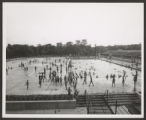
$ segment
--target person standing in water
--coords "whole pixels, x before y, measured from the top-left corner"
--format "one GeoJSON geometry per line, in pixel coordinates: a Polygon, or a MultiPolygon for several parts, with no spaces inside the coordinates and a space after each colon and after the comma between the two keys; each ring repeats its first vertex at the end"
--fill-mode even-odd
{"type": "Polygon", "coordinates": [[[40,74],[39,76],[39,86],[41,89],[42,80],[42,76],[40,74]]]}
{"type": "Polygon", "coordinates": [[[46,76],[46,68],[44,68],[44,76],[46,76]]]}
{"type": "Polygon", "coordinates": [[[68,95],[70,96],[71,95],[71,91],[72,91],[70,87],[68,89],[68,95]]]}
{"type": "Polygon", "coordinates": [[[29,81],[28,80],[26,81],[27,91],[29,88],[29,81]]]}
{"type": "Polygon", "coordinates": [[[35,72],[36,74],[37,67],[35,65],[35,72]]]}
{"type": "Polygon", "coordinates": [[[112,88],[114,86],[115,88],[115,74],[113,74],[112,77],[113,78],[112,81],[112,88]]]}
{"type": "Polygon", "coordinates": [[[87,74],[85,70],[84,74],[84,78],[83,85],[84,83],[87,84],[86,78],[87,80],[87,74]]]}
{"type": "Polygon", "coordinates": [[[90,77],[90,82],[89,86],[92,84],[94,87],[93,80],[91,74],[92,73],[89,73],[90,77]]]}
{"type": "Polygon", "coordinates": [[[110,76],[111,80],[113,77],[112,73],[110,76]]]}
{"type": "Polygon", "coordinates": [[[67,90],[67,79],[68,79],[66,75],[64,77],[64,82],[66,90],[67,90]]]}
{"type": "Polygon", "coordinates": [[[49,71],[50,69],[49,76],[50,81],[51,79],[51,74],[52,74],[51,70],[52,70],[50,65],[49,71]]]}
{"type": "Polygon", "coordinates": [[[123,70],[122,83],[124,88],[126,76],[126,71],[123,70]]]}
{"type": "Polygon", "coordinates": [[[133,75],[134,87],[134,91],[136,91],[136,86],[138,75],[138,73],[136,69],[136,74],[134,75],[135,74],[131,74],[133,75]]]}
{"type": "Polygon", "coordinates": [[[8,76],[8,68],[6,68],[6,73],[8,76]]]}
{"type": "Polygon", "coordinates": [[[108,75],[107,73],[106,78],[108,81],[108,75]]]}

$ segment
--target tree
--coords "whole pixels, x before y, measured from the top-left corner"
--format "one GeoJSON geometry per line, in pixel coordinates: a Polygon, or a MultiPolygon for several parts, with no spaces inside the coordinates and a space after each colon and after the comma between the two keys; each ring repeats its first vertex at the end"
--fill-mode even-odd
{"type": "Polygon", "coordinates": [[[79,46],[81,42],[79,41],[81,40],[76,40],[76,45],[78,45],[79,46]]]}
{"type": "Polygon", "coordinates": [[[106,46],[108,47],[102,46],[98,46],[90,47],[92,46],[87,44],[87,39],[86,41],[85,39],[80,42],[80,40],[76,40],[76,44],[71,43],[73,42],[68,42],[64,45],[60,42],[55,45],[57,46],[54,46],[50,44],[43,45],[39,44],[35,47],[36,46],[22,45],[16,44],[12,45],[8,44],[6,50],[6,58],[26,57],[37,56],[51,55],[56,56],[64,55],[68,55],[70,54],[76,56],[91,56],[95,55],[95,51],[98,53],[96,54],[100,53],[105,55],[110,52],[114,55],[112,56],[126,55],[126,56],[130,55],[135,56],[141,56],[140,52],[141,48],[141,44],[126,45],[122,45],[106,46]],[[126,52],[124,51],[128,51],[128,53],[126,52]],[[120,50],[120,51],[117,50],[121,49],[120,50]],[[136,51],[133,51],[134,50],[136,51]]]}
{"type": "Polygon", "coordinates": [[[66,46],[72,46],[74,44],[72,42],[68,42],[67,41],[66,46]]]}
{"type": "Polygon", "coordinates": [[[58,43],[56,43],[57,48],[58,47],[62,47],[64,45],[60,42],[58,43]]]}
{"type": "Polygon", "coordinates": [[[82,45],[85,46],[87,45],[87,40],[85,39],[84,38],[81,42],[82,45]]]}

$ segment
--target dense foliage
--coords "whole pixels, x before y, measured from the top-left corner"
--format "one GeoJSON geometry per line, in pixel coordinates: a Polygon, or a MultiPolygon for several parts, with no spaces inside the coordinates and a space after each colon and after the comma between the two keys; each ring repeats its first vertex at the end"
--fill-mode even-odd
{"type": "Polygon", "coordinates": [[[48,44],[44,45],[40,45],[40,44],[36,46],[22,45],[17,44],[11,45],[9,43],[6,49],[6,57],[9,58],[27,57],[40,56],[66,56],[70,55],[75,56],[93,56],[97,54],[98,53],[104,53],[110,50],[139,50],[141,49],[141,45],[139,44],[127,45],[123,45],[105,46],[96,46],[92,47],[92,46],[87,44],[87,40],[83,39],[85,40],[77,40],[75,44],[74,44],[71,42],[67,42],[67,43],[63,45],[61,42],[56,44],[57,45],[48,44]]]}

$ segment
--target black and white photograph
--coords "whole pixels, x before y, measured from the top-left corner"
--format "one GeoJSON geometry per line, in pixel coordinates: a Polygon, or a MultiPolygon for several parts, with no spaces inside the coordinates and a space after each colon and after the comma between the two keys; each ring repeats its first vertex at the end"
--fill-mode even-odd
{"type": "Polygon", "coordinates": [[[2,112],[3,117],[12,118],[20,117],[21,118],[63,118],[67,117],[76,118],[144,118],[144,80],[143,75],[144,65],[143,61],[144,47],[144,3],[70,3],[66,2],[60,3],[42,2],[19,2],[3,2],[2,6],[3,12],[3,75],[2,84],[3,94],[2,105],[3,103],[2,112]]]}

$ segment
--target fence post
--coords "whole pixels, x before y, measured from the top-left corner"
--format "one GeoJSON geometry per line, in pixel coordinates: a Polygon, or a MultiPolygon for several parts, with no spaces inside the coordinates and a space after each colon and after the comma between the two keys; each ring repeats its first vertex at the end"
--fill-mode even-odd
{"type": "Polygon", "coordinates": [[[87,105],[87,91],[85,89],[84,95],[85,93],[85,97],[86,107],[87,105]]]}
{"type": "Polygon", "coordinates": [[[108,102],[108,89],[107,91],[107,104],[108,102]]]}
{"type": "Polygon", "coordinates": [[[117,112],[117,99],[116,102],[115,111],[115,115],[117,112]]]}
{"type": "Polygon", "coordinates": [[[86,89],[84,93],[85,95],[85,101],[87,110],[87,114],[89,114],[89,106],[87,93],[86,89]]]}

